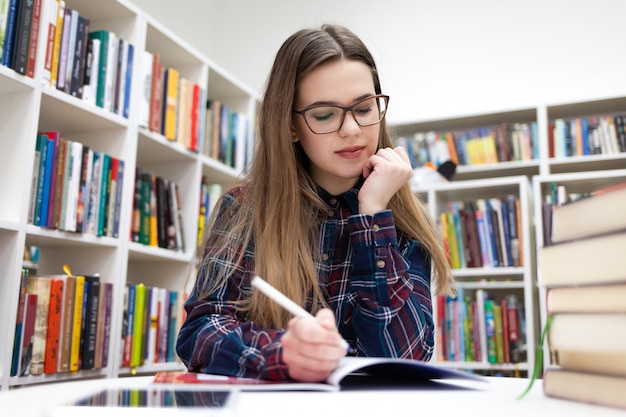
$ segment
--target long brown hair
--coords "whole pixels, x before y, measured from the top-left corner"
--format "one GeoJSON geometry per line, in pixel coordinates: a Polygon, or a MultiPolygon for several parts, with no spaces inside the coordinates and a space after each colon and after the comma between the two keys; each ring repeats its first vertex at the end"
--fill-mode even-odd
{"type": "MultiPolygon", "coordinates": [[[[318,284],[314,258],[317,253],[320,214],[326,206],[316,193],[316,186],[307,170],[308,160],[299,143],[293,141],[291,130],[293,106],[298,86],[305,76],[323,64],[342,59],[359,61],[371,68],[376,94],[382,94],[377,70],[372,56],[364,44],[355,34],[341,26],[325,25],[318,29],[303,29],[290,36],[279,49],[269,76],[257,119],[257,140],[254,158],[251,168],[243,180],[243,193],[227,214],[220,217],[220,233],[212,233],[209,226],[207,237],[211,244],[202,248],[204,258],[216,257],[222,260],[217,266],[204,262],[200,265],[205,275],[197,296],[203,298],[222,288],[235,270],[241,267],[244,251],[253,247],[256,273],[300,305],[310,302],[314,308],[326,305],[318,284]],[[228,252],[228,242],[235,243],[239,253],[228,252]]],[[[454,284],[438,230],[424,206],[405,184],[390,201],[389,207],[393,212],[395,224],[399,232],[418,240],[430,258],[433,269],[433,282],[438,293],[454,294],[454,284]]],[[[266,327],[285,327],[290,315],[274,303],[269,302],[255,291],[238,300],[238,309],[252,320],[266,327]]],[[[378,148],[393,147],[384,119],[381,124],[378,148]]],[[[211,217],[214,223],[216,209],[211,217]]]]}

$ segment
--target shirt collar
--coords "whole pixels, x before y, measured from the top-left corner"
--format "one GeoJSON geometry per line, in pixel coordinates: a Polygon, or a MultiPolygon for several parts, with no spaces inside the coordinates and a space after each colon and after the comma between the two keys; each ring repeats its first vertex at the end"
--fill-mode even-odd
{"type": "Polygon", "coordinates": [[[325,201],[328,206],[336,207],[338,201],[343,205],[347,205],[351,213],[358,214],[358,193],[360,188],[362,184],[362,179],[354,187],[342,194],[338,195],[333,195],[318,185],[317,192],[321,199],[325,201]],[[336,202],[333,200],[334,198],[336,202]]]}

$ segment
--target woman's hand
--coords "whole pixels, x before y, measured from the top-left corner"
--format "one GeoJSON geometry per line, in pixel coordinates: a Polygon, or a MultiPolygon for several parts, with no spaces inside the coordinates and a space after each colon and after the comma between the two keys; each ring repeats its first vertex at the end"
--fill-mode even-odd
{"type": "Polygon", "coordinates": [[[358,194],[359,206],[360,213],[371,215],[386,208],[392,196],[410,179],[413,174],[413,170],[405,150],[401,147],[397,147],[393,149],[389,148],[379,149],[376,154],[372,155],[363,167],[363,176],[365,180],[358,194]]]}
{"type": "Polygon", "coordinates": [[[283,360],[288,365],[290,377],[295,380],[307,382],[317,382],[325,380],[336,368],[340,360],[346,353],[346,349],[341,346],[342,339],[336,328],[334,314],[330,309],[323,309],[318,312],[314,320],[307,318],[295,317],[289,321],[286,333],[280,338],[283,346],[283,360]]]}

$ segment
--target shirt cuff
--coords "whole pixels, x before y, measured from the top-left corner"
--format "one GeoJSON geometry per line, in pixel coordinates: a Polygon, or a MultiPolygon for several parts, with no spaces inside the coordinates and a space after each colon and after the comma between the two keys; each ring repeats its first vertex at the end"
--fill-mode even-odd
{"type": "Polygon", "coordinates": [[[363,214],[359,214],[348,217],[348,227],[353,245],[357,247],[367,247],[382,248],[390,245],[397,246],[397,238],[395,225],[390,208],[376,213],[372,216],[363,214]]]}

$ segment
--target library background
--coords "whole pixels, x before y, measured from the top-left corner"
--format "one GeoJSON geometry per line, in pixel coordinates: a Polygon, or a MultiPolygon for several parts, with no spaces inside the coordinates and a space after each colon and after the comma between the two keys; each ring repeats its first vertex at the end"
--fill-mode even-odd
{"type": "MultiPolygon", "coordinates": [[[[85,378],[103,378],[184,369],[173,349],[194,252],[215,198],[244,171],[254,148],[254,116],[259,97],[258,88],[250,88],[173,30],[131,1],[37,0],[30,2],[3,1],[0,82],[0,171],[5,179],[0,184],[0,262],[4,267],[0,278],[0,388],[85,378]]],[[[434,303],[438,337],[435,364],[492,375],[531,376],[535,364],[539,335],[546,322],[546,290],[538,285],[539,253],[550,241],[546,225],[552,207],[574,196],[626,181],[626,95],[604,95],[549,104],[537,103],[516,108],[425,119],[418,116],[389,121],[396,143],[407,148],[415,167],[452,161],[458,165],[452,182],[413,181],[412,186],[440,225],[460,289],[456,299],[437,298],[434,303]]],[[[552,357],[546,350],[542,365],[551,366],[552,357]]]]}

